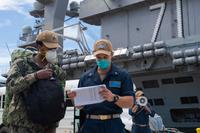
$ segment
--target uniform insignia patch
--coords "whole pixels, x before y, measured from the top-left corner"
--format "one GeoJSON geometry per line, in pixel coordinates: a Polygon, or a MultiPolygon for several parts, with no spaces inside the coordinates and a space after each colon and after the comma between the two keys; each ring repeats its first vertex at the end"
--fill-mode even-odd
{"type": "Polygon", "coordinates": [[[121,87],[121,82],[119,81],[109,81],[109,87],[121,88],[119,87],[121,87]]]}

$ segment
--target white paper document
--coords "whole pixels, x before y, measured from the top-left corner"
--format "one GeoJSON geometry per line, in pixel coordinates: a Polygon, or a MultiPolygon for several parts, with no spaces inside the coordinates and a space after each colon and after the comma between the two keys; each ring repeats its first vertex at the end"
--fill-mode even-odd
{"type": "Polygon", "coordinates": [[[98,85],[96,86],[92,86],[86,87],[76,88],[72,90],[76,92],[76,96],[74,100],[74,102],[75,106],[79,106],[92,104],[99,103],[104,101],[103,97],[99,94],[100,88],[103,86],[105,87],[105,85],[98,85]]]}
{"type": "Polygon", "coordinates": [[[73,90],[78,87],[79,80],[77,79],[75,80],[66,80],[65,83],[65,91],[69,90],[73,90]]]}

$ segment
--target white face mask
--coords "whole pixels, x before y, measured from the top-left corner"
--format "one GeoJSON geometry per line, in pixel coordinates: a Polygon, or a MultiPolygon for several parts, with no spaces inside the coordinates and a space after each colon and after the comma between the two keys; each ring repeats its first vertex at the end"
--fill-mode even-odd
{"type": "Polygon", "coordinates": [[[51,50],[47,51],[46,55],[45,56],[47,61],[52,64],[58,63],[57,53],[56,49],[51,50]]]}

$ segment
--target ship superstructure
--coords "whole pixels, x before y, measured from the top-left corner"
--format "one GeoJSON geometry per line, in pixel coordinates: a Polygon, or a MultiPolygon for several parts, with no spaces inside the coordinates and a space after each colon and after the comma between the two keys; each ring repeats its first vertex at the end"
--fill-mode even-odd
{"type": "MultiPolygon", "coordinates": [[[[29,13],[33,16],[44,20],[42,24],[38,22],[35,28],[37,32],[33,32],[33,30],[26,27],[21,38],[25,42],[19,47],[25,47],[29,45],[34,45],[35,37],[39,31],[47,29],[56,31],[60,36],[60,45],[63,41],[63,37],[68,38],[63,33],[65,16],[78,17],[83,21],[88,24],[101,26],[101,37],[111,40],[115,49],[113,58],[115,63],[128,70],[132,77],[136,87],[143,89],[155,111],[162,116],[164,122],[166,127],[175,127],[183,129],[194,129],[200,125],[200,70],[200,18],[199,14],[200,10],[200,0],[112,0],[85,0],[80,3],[80,7],[77,3],[70,3],[70,10],[66,10],[68,4],[68,0],[45,0],[45,2],[41,0],[37,0],[35,4],[35,9],[29,13]]],[[[71,79],[78,79],[82,73],[92,67],[95,63],[95,58],[92,56],[86,42],[81,41],[85,43],[80,43],[81,53],[79,53],[75,50],[60,51],[60,61],[62,68],[66,70],[71,79]]]]}

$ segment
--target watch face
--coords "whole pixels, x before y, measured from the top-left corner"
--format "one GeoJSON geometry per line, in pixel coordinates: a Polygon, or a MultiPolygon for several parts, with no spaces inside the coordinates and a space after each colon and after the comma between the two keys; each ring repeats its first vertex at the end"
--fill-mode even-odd
{"type": "Polygon", "coordinates": [[[114,102],[117,102],[119,100],[119,96],[117,95],[115,96],[114,97],[114,102]]]}

